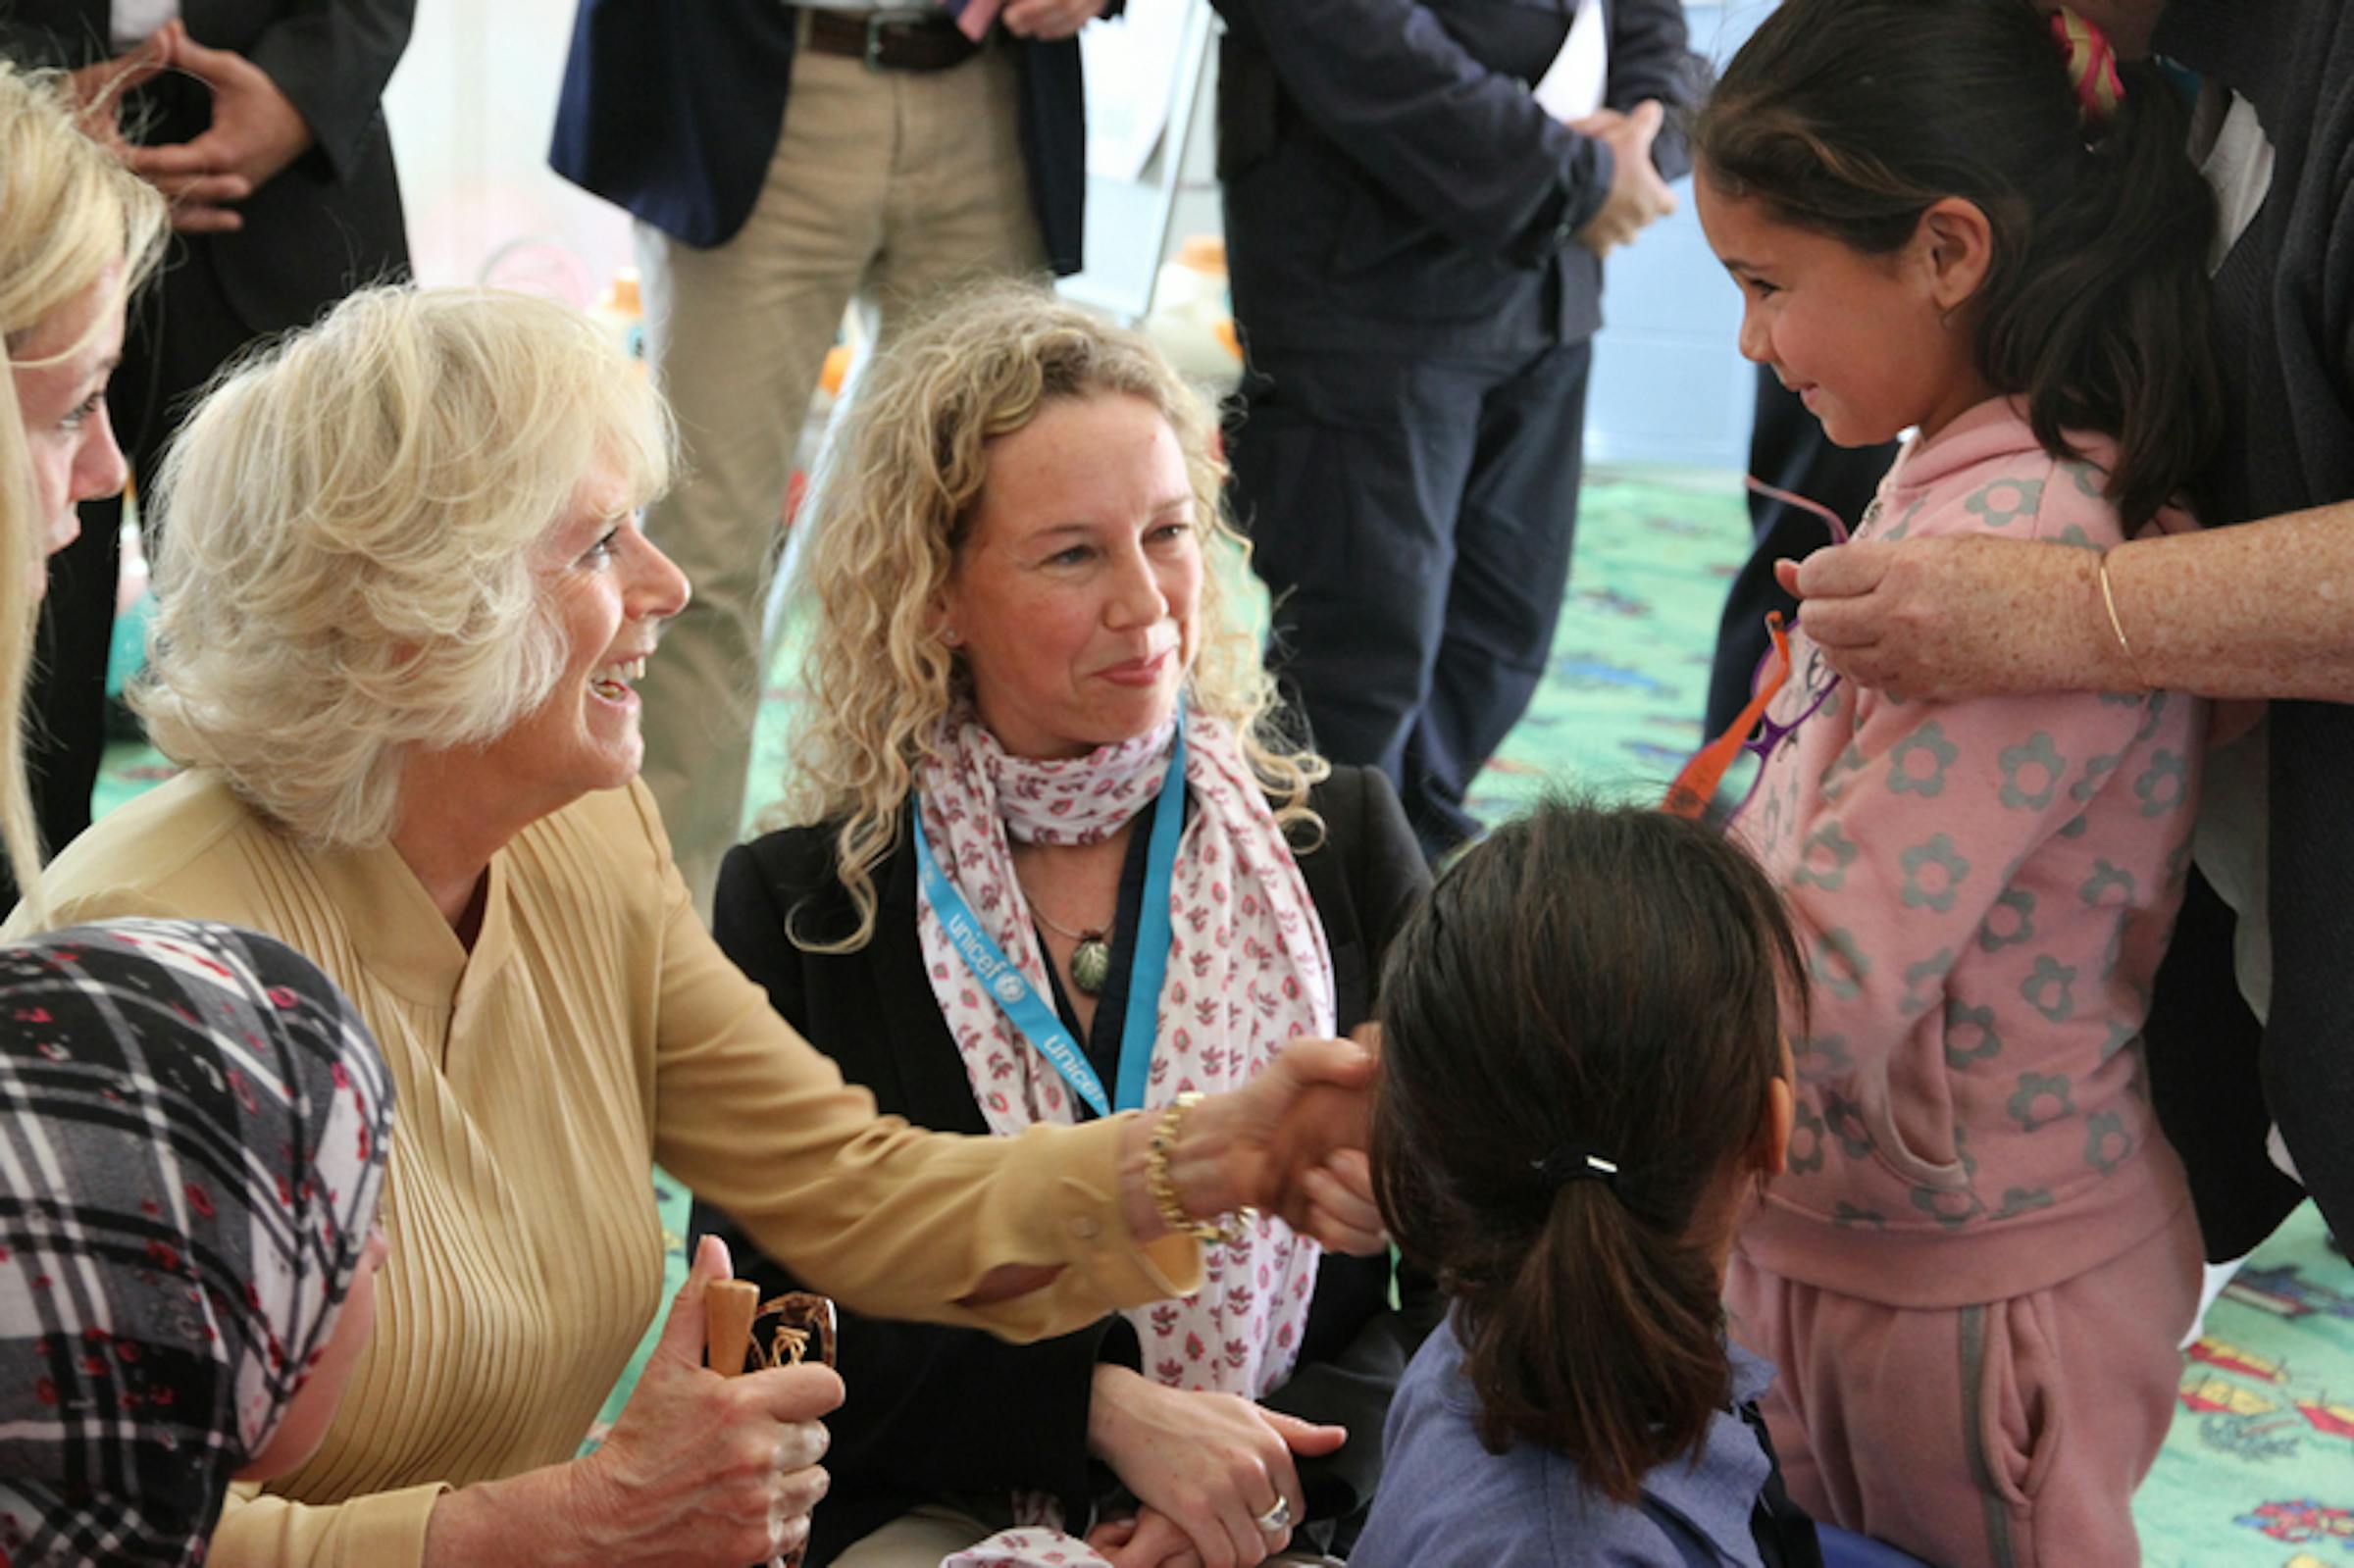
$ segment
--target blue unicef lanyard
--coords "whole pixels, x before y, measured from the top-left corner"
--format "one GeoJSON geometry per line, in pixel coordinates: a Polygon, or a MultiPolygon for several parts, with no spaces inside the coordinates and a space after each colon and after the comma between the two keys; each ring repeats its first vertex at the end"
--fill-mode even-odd
{"type": "MultiPolygon", "coordinates": [[[[984,930],[963,895],[940,868],[923,827],[919,801],[910,797],[911,833],[923,890],[962,961],[1015,1026],[1099,1117],[1111,1114],[1100,1080],[1061,1019],[984,930]]],[[[1170,893],[1175,856],[1183,825],[1185,727],[1180,709],[1167,769],[1153,811],[1140,916],[1132,946],[1129,987],[1121,1037],[1117,1089],[1119,1109],[1138,1109],[1143,1105],[1171,936],[1170,893]]]]}

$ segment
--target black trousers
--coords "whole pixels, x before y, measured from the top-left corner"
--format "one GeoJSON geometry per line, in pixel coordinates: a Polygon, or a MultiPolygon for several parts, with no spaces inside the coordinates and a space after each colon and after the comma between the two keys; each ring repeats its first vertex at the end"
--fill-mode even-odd
{"type": "Polygon", "coordinates": [[[1254,566],[1274,596],[1272,667],[1303,707],[1316,747],[1334,760],[1379,767],[1394,781],[1426,852],[1438,856],[1479,831],[1463,804],[1468,784],[1526,709],[1548,661],[1567,580],[1576,516],[1590,342],[1440,359],[1353,352],[1254,352],[1228,431],[1234,512],[1254,542],[1254,566]]]}
{"type": "MultiPolygon", "coordinates": [[[[80,537],[50,561],[48,589],[37,632],[35,665],[26,694],[28,770],[37,824],[51,853],[73,840],[90,822],[91,798],[105,744],[105,681],[114,629],[122,502],[111,499],[82,504],[80,537]]],[[[174,431],[218,367],[243,345],[251,335],[222,294],[210,266],[176,239],[160,278],[130,303],[123,358],[108,388],[110,414],[137,489],[151,486],[174,431]]]]}
{"type": "MultiPolygon", "coordinates": [[[[1753,551],[1730,585],[1713,661],[1704,731],[1711,739],[1729,727],[1750,696],[1754,675],[1770,645],[1765,623],[1767,613],[1778,608],[1788,618],[1796,604],[1775,582],[1771,567],[1778,558],[1799,559],[1829,541],[1826,526],[1813,514],[1753,493],[1748,497],[1754,535],[1753,551]]],[[[1897,453],[1895,443],[1851,449],[1834,446],[1800,399],[1783,387],[1769,367],[1758,369],[1755,420],[1750,448],[1750,473],[1761,481],[1826,505],[1853,527],[1860,519],[1897,453]]]]}

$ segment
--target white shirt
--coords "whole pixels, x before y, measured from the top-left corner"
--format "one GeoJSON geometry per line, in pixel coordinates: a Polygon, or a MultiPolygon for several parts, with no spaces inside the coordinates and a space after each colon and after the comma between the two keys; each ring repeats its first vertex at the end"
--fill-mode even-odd
{"type": "Polygon", "coordinates": [[[1537,101],[1554,119],[1566,124],[1589,117],[1602,107],[1608,82],[1608,49],[1607,26],[1600,0],[1578,0],[1576,14],[1560,53],[1532,90],[1537,101]]]}
{"type": "MultiPolygon", "coordinates": [[[[2234,967],[2242,997],[2260,1022],[2268,1023],[2274,982],[2269,901],[2269,724],[2261,720],[2247,733],[2208,755],[2194,844],[2196,862],[2219,895],[2235,912],[2234,967]]],[[[2275,151],[2250,101],[2222,91],[2211,81],[2203,92],[2193,131],[2193,150],[2218,200],[2219,225],[2209,262],[2210,273],[2220,268],[2269,193],[2275,169],[2275,151]]],[[[2298,1175],[2276,1126],[2267,1142],[2274,1162],[2291,1177],[2298,1175]]]]}
{"type": "Polygon", "coordinates": [[[181,0],[110,0],[110,41],[117,51],[128,50],[144,40],[165,24],[179,17],[181,0]]]}

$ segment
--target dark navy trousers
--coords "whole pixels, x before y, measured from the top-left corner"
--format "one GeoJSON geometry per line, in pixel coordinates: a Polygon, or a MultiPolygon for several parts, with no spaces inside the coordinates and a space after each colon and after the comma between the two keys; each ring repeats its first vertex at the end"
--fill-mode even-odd
{"type": "Polygon", "coordinates": [[[1590,340],[1520,350],[1440,357],[1322,350],[1254,352],[1228,430],[1234,513],[1254,543],[1254,565],[1275,599],[1270,666],[1305,714],[1315,746],[1332,760],[1378,767],[1393,780],[1426,852],[1437,857],[1479,831],[1463,804],[1469,784],[1527,707],[1547,664],[1567,580],[1578,502],[1590,340]]]}

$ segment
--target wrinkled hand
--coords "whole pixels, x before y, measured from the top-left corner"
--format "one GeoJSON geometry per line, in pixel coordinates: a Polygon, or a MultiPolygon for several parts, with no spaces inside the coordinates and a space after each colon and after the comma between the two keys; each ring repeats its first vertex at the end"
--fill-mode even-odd
{"type": "Polygon", "coordinates": [[[1910,698],[1953,700],[1974,696],[2091,689],[2134,689],[2139,682],[2125,669],[2099,603],[2097,552],[2064,545],[1977,536],[1933,536],[1893,543],[1867,541],[1823,548],[1801,562],[1777,561],[1774,572],[1783,588],[1803,600],[1799,621],[1832,669],[1863,685],[1910,698]]]}
{"type": "Polygon", "coordinates": [[[592,1560],[611,1565],[704,1565],[725,1568],[765,1561],[806,1541],[810,1511],[827,1490],[828,1476],[818,1465],[829,1440],[819,1417],[841,1404],[844,1387],[833,1370],[817,1365],[784,1366],[728,1379],[702,1367],[704,1283],[732,1275],[726,1244],[706,1236],[631,1398],[602,1447],[575,1463],[575,1524],[592,1560]]]}
{"type": "Polygon", "coordinates": [[[1148,1506],[1135,1515],[1100,1524],[1085,1538],[1087,1544],[1117,1568],[1205,1568],[1185,1532],[1166,1516],[1148,1506]]]}
{"type": "MultiPolygon", "coordinates": [[[[1310,1424],[1233,1394],[1166,1388],[1121,1366],[1097,1367],[1089,1420],[1091,1451],[1106,1462],[1151,1513],[1164,1517],[1205,1568],[1250,1568],[1288,1546],[1292,1531],[1260,1532],[1255,1517],[1285,1498],[1295,1522],[1305,1517],[1305,1501],[1292,1456],[1328,1454],[1347,1442],[1346,1428],[1310,1424]]],[[[1142,1546],[1132,1537],[1112,1558],[1122,1568],[1157,1565],[1169,1555],[1166,1528],[1139,1523],[1142,1546]]]]}
{"type": "Polygon", "coordinates": [[[1602,140],[1612,149],[1613,167],[1612,185],[1602,208],[1577,234],[1577,241],[1600,258],[1618,245],[1630,243],[1644,228],[1675,211],[1675,197],[1658,172],[1652,157],[1653,144],[1664,121],[1664,108],[1659,101],[1646,99],[1627,115],[1606,110],[1572,124],[1571,127],[1602,140]]]}
{"type": "Polygon", "coordinates": [[[999,15],[1008,31],[1020,37],[1052,40],[1075,36],[1087,23],[1101,16],[1106,0],[1013,0],[999,15]]]}
{"type": "Polygon", "coordinates": [[[231,204],[267,183],[314,144],[313,132],[298,111],[262,69],[234,51],[212,49],[196,43],[178,20],[161,28],[150,42],[164,49],[169,66],[198,77],[213,91],[212,122],[207,130],[186,142],[132,148],[128,166],[174,201],[174,227],[185,232],[224,232],[240,228],[244,220],[231,204]]]}
{"type": "Polygon", "coordinates": [[[1171,1171],[1189,1213],[1208,1215],[1250,1205],[1278,1214],[1296,1231],[1335,1249],[1362,1255],[1379,1251],[1386,1243],[1363,1156],[1369,1122],[1374,1056],[1362,1046],[1346,1041],[1302,1039],[1293,1041],[1264,1072],[1242,1088],[1204,1099],[1181,1132],[1171,1171]]]}

